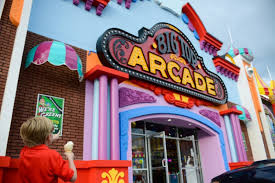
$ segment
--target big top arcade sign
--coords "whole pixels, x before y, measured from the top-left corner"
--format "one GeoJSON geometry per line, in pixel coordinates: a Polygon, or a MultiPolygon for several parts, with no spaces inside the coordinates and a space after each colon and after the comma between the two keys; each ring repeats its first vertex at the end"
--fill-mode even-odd
{"type": "Polygon", "coordinates": [[[139,29],[139,38],[122,30],[114,28],[106,30],[97,42],[97,53],[103,65],[108,66],[129,74],[129,76],[146,81],[187,94],[204,99],[217,104],[223,104],[227,102],[227,92],[224,84],[220,77],[207,69],[204,64],[202,56],[201,58],[187,37],[177,28],[167,23],[158,23],[149,30],[145,28],[139,29]]]}

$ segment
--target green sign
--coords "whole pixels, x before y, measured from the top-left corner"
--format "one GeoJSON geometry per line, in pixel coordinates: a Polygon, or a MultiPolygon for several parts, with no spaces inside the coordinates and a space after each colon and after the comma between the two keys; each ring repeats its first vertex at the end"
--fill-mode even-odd
{"type": "Polygon", "coordinates": [[[54,130],[53,134],[57,134],[60,129],[60,137],[62,134],[63,119],[64,111],[64,99],[62,98],[40,94],[38,94],[36,110],[36,116],[44,116],[51,120],[52,121],[54,126],[54,130]]]}

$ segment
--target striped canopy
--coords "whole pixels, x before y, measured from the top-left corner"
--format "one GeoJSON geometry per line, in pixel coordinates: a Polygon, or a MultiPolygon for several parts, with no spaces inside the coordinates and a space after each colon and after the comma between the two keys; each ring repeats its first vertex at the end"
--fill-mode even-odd
{"type": "Polygon", "coordinates": [[[271,99],[270,100],[272,104],[275,104],[275,81],[273,80],[271,80],[271,82],[270,87],[273,92],[273,95],[268,97],[271,99]]]}
{"type": "Polygon", "coordinates": [[[273,91],[262,79],[256,70],[256,68],[252,69],[254,70],[256,82],[257,82],[258,89],[261,95],[265,95],[267,96],[274,95],[273,91]]]}
{"type": "Polygon", "coordinates": [[[274,93],[275,87],[275,81],[273,80],[272,79],[270,87],[273,91],[274,93]]]}
{"type": "Polygon", "coordinates": [[[269,97],[271,103],[274,104],[275,102],[275,81],[273,80],[272,79],[271,83],[269,87],[262,79],[257,72],[255,68],[254,69],[255,77],[257,84],[259,92],[261,95],[265,95],[269,97]]]}
{"type": "Polygon", "coordinates": [[[79,75],[79,79],[80,81],[83,79],[82,64],[80,57],[77,54],[73,48],[61,42],[55,41],[44,41],[30,50],[27,56],[27,59],[25,63],[25,68],[29,67],[31,63],[38,65],[44,64],[47,61],[56,66],[65,65],[71,70],[77,70],[77,71],[79,75]]]}

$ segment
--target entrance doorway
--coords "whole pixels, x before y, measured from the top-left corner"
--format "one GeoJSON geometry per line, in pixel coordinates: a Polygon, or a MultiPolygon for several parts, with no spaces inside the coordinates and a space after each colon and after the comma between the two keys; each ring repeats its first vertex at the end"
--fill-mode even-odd
{"type": "Polygon", "coordinates": [[[136,183],[203,183],[202,178],[201,169],[195,130],[174,127],[153,123],[140,121],[132,123],[132,152],[133,174],[133,182],[136,183]]]}

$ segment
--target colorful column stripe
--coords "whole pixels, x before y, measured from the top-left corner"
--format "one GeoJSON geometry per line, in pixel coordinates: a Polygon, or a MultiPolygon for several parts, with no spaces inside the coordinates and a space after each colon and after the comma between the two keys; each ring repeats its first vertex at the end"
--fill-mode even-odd
{"type": "Polygon", "coordinates": [[[239,161],[247,161],[247,156],[244,145],[243,140],[242,132],[239,118],[236,114],[234,117],[235,117],[235,121],[237,121],[236,125],[237,124],[238,135],[240,140],[240,146],[241,156],[242,160],[239,161]]]}
{"type": "Polygon", "coordinates": [[[85,160],[120,160],[120,138],[119,111],[119,106],[118,83],[118,78],[111,78],[109,79],[107,75],[102,75],[94,80],[94,84],[88,83],[92,86],[87,86],[86,97],[86,101],[85,106],[87,106],[87,109],[85,109],[85,118],[84,141],[85,147],[83,147],[83,158],[85,155],[85,160]],[[91,106],[91,101],[94,103],[91,106]],[[92,116],[90,111],[93,111],[92,116]]]}
{"type": "Polygon", "coordinates": [[[108,82],[107,89],[107,97],[108,95],[107,100],[107,160],[110,160],[111,158],[111,141],[110,143],[111,139],[110,141],[111,135],[111,128],[110,119],[111,121],[110,116],[110,105],[111,107],[110,100],[110,85],[108,82]]]}
{"type": "Polygon", "coordinates": [[[236,150],[238,156],[238,160],[241,161],[243,161],[242,153],[241,148],[241,141],[238,128],[238,124],[236,124],[240,122],[235,119],[235,114],[232,114],[231,112],[230,116],[230,120],[231,122],[233,135],[235,140],[236,150]]]}
{"type": "Polygon", "coordinates": [[[83,160],[91,160],[92,158],[92,142],[93,116],[93,112],[92,114],[93,108],[93,82],[86,80],[85,97],[85,107],[84,126],[84,133],[83,152],[83,160]]]}
{"type": "Polygon", "coordinates": [[[227,133],[229,145],[230,147],[231,157],[233,162],[238,162],[238,159],[236,149],[234,137],[232,131],[232,129],[228,115],[224,115],[224,119],[227,133]]]}
{"type": "Polygon", "coordinates": [[[118,80],[115,78],[114,77],[111,81],[111,114],[110,112],[111,118],[111,160],[120,160],[120,155],[119,130],[119,121],[118,110],[119,106],[118,85],[118,80]]]}
{"type": "Polygon", "coordinates": [[[92,140],[92,160],[98,160],[98,145],[99,139],[98,141],[99,118],[99,81],[100,80],[96,79],[94,81],[94,93],[93,110],[93,117],[92,140]]]}
{"type": "Polygon", "coordinates": [[[98,145],[99,157],[98,155],[99,160],[106,160],[107,158],[107,102],[107,88],[108,80],[106,75],[101,75],[99,78],[99,93],[100,91],[99,98],[100,101],[99,106],[99,140],[98,138],[99,147],[98,145]]]}

